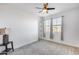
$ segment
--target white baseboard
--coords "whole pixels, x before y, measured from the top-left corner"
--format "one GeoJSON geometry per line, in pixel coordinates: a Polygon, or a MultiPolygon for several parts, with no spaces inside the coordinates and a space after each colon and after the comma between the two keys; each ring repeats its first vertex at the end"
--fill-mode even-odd
{"type": "Polygon", "coordinates": [[[69,46],[70,46],[74,47],[79,48],[79,43],[74,42],[62,41],[51,39],[42,38],[42,39],[53,42],[66,45],[69,46]]]}
{"type": "Polygon", "coordinates": [[[33,40],[29,42],[21,45],[15,46],[14,50],[15,49],[16,49],[26,45],[31,44],[39,40],[33,40]]]}

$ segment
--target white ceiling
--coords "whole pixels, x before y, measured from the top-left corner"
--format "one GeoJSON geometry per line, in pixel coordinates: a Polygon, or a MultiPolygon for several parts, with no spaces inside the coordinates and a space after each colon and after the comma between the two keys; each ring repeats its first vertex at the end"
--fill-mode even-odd
{"type": "Polygon", "coordinates": [[[50,7],[54,7],[56,9],[54,10],[49,11],[49,13],[47,14],[37,13],[41,10],[34,8],[37,7],[42,7],[43,4],[41,3],[16,3],[14,4],[9,4],[7,5],[11,5],[19,9],[24,11],[25,12],[32,13],[42,16],[53,14],[59,13],[62,12],[69,10],[71,10],[75,8],[78,8],[79,7],[79,3],[49,3],[48,7],[49,6],[50,7]]]}

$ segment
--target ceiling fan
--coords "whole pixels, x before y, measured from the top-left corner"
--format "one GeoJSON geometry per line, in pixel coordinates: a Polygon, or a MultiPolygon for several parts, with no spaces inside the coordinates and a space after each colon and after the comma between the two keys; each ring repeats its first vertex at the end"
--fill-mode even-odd
{"type": "Polygon", "coordinates": [[[37,7],[35,8],[40,9],[41,9],[43,10],[38,13],[42,12],[47,13],[48,13],[48,10],[55,10],[55,8],[48,8],[48,3],[44,3],[43,6],[43,8],[37,7]]]}

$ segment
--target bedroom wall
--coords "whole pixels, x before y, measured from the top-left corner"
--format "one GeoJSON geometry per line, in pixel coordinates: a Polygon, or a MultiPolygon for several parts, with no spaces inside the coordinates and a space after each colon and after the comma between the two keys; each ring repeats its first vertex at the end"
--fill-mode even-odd
{"type": "MultiPolygon", "coordinates": [[[[7,27],[9,29],[9,33],[10,41],[11,39],[14,43],[14,47],[17,48],[22,46],[33,42],[38,40],[38,17],[33,15],[34,14],[27,13],[29,12],[25,12],[21,10],[20,10],[17,8],[7,4],[3,4],[1,5],[0,6],[0,28],[5,27],[7,27]]],[[[2,42],[1,38],[0,41],[1,42],[2,42]]]]}
{"type": "MultiPolygon", "coordinates": [[[[64,41],[62,41],[58,39],[54,39],[51,41],[53,41],[66,44],[69,45],[79,47],[79,8],[74,8],[76,9],[73,9],[63,12],[53,15],[46,17],[48,19],[53,17],[54,18],[55,17],[64,16],[63,22],[64,24],[63,23],[64,29],[63,27],[64,31],[64,41]]],[[[50,38],[50,40],[51,40],[51,39],[50,38]]]]}
{"type": "Polygon", "coordinates": [[[64,29],[63,27],[64,31],[64,43],[68,44],[79,47],[79,25],[78,27],[79,23],[79,8],[76,8],[65,12],[54,15],[53,16],[53,17],[64,16],[63,21],[64,25],[63,23],[64,29]]]}

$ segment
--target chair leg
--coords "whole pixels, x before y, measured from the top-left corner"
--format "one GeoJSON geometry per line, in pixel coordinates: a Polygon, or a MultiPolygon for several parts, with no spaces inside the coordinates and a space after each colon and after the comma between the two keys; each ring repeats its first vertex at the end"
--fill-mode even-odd
{"type": "Polygon", "coordinates": [[[14,52],[13,42],[11,42],[12,49],[14,52]]]}
{"type": "Polygon", "coordinates": [[[5,51],[8,52],[8,48],[6,44],[5,47],[5,51]]]}

